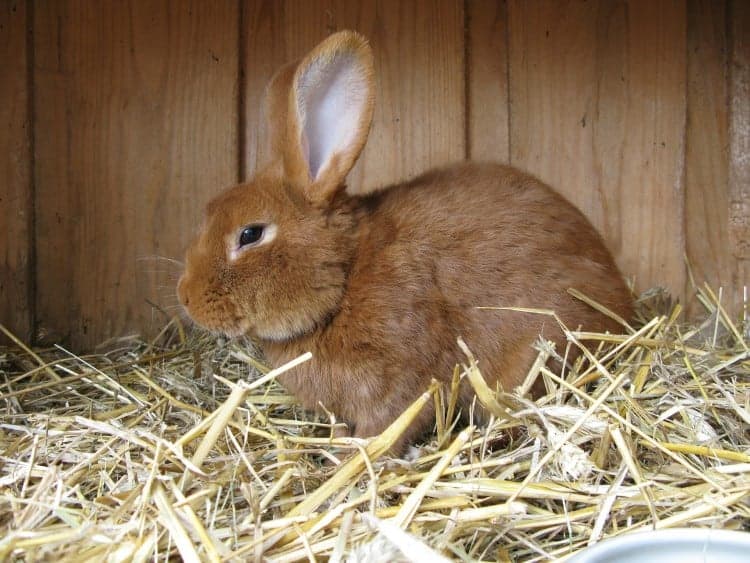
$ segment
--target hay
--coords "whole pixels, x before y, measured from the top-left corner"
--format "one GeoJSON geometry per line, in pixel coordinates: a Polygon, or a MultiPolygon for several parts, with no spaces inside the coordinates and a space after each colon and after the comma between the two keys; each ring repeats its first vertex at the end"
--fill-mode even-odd
{"type": "Polygon", "coordinates": [[[557,353],[544,342],[525,389],[538,374],[546,383],[549,394],[535,403],[519,395],[496,393],[487,387],[468,348],[451,386],[434,385],[383,434],[369,441],[333,437],[334,420],[316,420],[300,409],[274,378],[290,366],[263,375],[247,344],[187,333],[173,322],[153,344],[126,338],[104,353],[79,358],[60,347],[32,351],[21,344],[0,350],[0,392],[4,411],[0,418],[0,559],[79,561],[167,560],[178,557],[188,561],[346,559],[357,561],[428,560],[544,560],[565,557],[605,538],[637,530],[683,526],[750,529],[750,357],[746,326],[734,324],[708,288],[698,294],[710,316],[697,328],[678,324],[679,306],[669,305],[665,315],[651,309],[669,302],[656,292],[642,302],[640,328],[622,336],[568,331],[570,346],[584,349],[584,359],[561,375],[544,368],[544,359],[557,353]],[[439,398],[435,434],[413,460],[388,459],[383,455],[426,400],[439,398]],[[457,427],[456,387],[459,377],[467,377],[494,418],[486,427],[457,427]]]}

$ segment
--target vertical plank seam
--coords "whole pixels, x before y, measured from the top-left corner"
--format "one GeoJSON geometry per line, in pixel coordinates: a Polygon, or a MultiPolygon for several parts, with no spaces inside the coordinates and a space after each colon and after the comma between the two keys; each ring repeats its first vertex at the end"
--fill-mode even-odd
{"type": "Polygon", "coordinates": [[[236,106],[238,111],[237,118],[238,129],[237,138],[237,151],[238,155],[237,170],[237,181],[241,182],[245,181],[247,174],[246,152],[247,144],[247,138],[246,99],[246,56],[245,41],[246,37],[245,32],[246,28],[245,21],[245,4],[244,0],[238,0],[238,45],[237,62],[238,98],[236,106]]]}
{"type": "Polygon", "coordinates": [[[35,132],[36,124],[35,83],[34,79],[35,61],[34,37],[35,19],[34,0],[26,0],[26,48],[27,56],[26,65],[27,115],[28,169],[28,193],[26,205],[28,234],[26,242],[28,255],[26,300],[28,304],[28,323],[29,339],[32,343],[36,340],[37,328],[37,228],[36,207],[37,203],[36,190],[36,137],[35,132]]]}
{"type": "MultiPolygon", "coordinates": [[[[728,129],[731,116],[729,113],[729,105],[731,100],[730,83],[730,75],[732,43],[733,37],[731,20],[732,16],[732,0],[724,0],[724,27],[723,31],[725,39],[723,57],[723,79],[725,83],[725,97],[723,101],[727,114],[727,144],[728,142],[728,129]]],[[[727,167],[730,166],[729,154],[727,154],[727,167]]],[[[727,181],[729,177],[728,174],[729,170],[727,170],[727,181]]],[[[729,151],[729,146],[727,145],[726,150],[729,151]]]]}
{"type": "Polygon", "coordinates": [[[471,74],[472,70],[470,62],[470,27],[471,23],[470,18],[469,0],[464,0],[463,5],[463,53],[464,97],[463,105],[464,145],[464,160],[470,159],[472,154],[471,137],[471,118],[473,109],[471,102],[471,74]]]}
{"type": "Polygon", "coordinates": [[[682,145],[679,157],[681,161],[679,181],[681,214],[680,221],[680,229],[682,257],[682,288],[680,286],[681,300],[686,303],[690,295],[690,290],[692,275],[688,258],[688,222],[687,211],[688,207],[687,170],[688,164],[687,160],[688,142],[688,126],[690,95],[690,76],[689,72],[690,44],[689,38],[690,28],[689,5],[685,4],[684,19],[685,40],[684,47],[685,51],[684,68],[684,99],[685,103],[683,115],[682,132],[682,145]]]}
{"type": "Polygon", "coordinates": [[[685,26],[687,36],[685,43],[686,57],[685,61],[686,69],[685,92],[685,129],[683,139],[685,157],[683,169],[684,183],[683,205],[684,209],[681,228],[684,236],[683,253],[685,265],[685,278],[683,284],[682,293],[687,307],[690,294],[690,288],[695,286],[691,257],[691,244],[688,234],[688,197],[689,188],[687,180],[688,164],[688,155],[691,147],[688,123],[690,119],[691,103],[691,40],[692,34],[697,32],[691,28],[691,2],[686,3],[685,15],[686,19],[685,26]]]}

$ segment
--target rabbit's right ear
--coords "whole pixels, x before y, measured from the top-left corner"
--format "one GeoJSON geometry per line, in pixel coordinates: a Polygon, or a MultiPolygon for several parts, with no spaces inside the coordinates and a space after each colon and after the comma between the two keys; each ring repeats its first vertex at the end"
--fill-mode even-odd
{"type": "Polygon", "coordinates": [[[279,131],[272,132],[271,145],[281,146],[285,174],[288,181],[304,191],[309,200],[322,204],[330,200],[344,184],[345,177],[354,165],[365,144],[372,118],[374,99],[374,77],[372,52],[366,40],[356,32],[344,31],[330,36],[309,53],[299,64],[291,78],[287,67],[279,71],[269,87],[268,109],[277,126],[281,124],[283,100],[280,96],[289,81],[284,134],[279,131]]]}

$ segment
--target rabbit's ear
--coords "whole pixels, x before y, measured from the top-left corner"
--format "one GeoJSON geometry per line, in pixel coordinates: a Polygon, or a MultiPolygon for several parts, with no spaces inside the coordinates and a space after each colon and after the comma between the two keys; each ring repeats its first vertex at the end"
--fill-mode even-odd
{"type": "Polygon", "coordinates": [[[344,31],[330,36],[309,53],[298,66],[289,91],[284,161],[285,172],[290,180],[304,189],[309,199],[322,203],[330,200],[344,184],[345,177],[354,165],[365,144],[372,118],[374,99],[373,56],[366,39],[354,32],[344,31]]]}

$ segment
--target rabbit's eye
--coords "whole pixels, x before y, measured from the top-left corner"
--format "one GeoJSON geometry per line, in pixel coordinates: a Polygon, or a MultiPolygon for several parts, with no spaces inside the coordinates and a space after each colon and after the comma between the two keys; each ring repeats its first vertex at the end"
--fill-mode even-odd
{"type": "Polygon", "coordinates": [[[264,231],[264,225],[247,225],[242,231],[240,235],[239,242],[240,247],[253,244],[258,242],[262,238],[264,231]]]}
{"type": "Polygon", "coordinates": [[[226,239],[226,254],[228,263],[235,263],[245,252],[270,243],[274,241],[278,230],[276,224],[272,223],[266,224],[250,224],[242,227],[241,231],[230,234],[226,239]]]}

